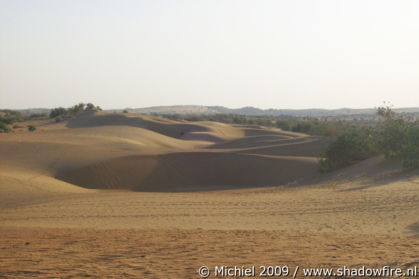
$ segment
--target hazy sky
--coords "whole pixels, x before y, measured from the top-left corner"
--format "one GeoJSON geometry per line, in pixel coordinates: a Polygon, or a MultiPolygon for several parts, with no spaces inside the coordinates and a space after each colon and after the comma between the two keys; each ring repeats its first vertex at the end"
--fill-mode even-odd
{"type": "Polygon", "coordinates": [[[15,108],[69,106],[81,101],[92,102],[105,108],[141,107],[159,105],[197,104],[202,105],[221,105],[231,107],[254,106],[264,108],[307,108],[374,107],[388,100],[396,107],[419,106],[419,1],[352,0],[308,1],[224,0],[192,1],[158,0],[141,1],[117,0],[113,1],[97,0],[0,0],[0,108],[15,108]]]}

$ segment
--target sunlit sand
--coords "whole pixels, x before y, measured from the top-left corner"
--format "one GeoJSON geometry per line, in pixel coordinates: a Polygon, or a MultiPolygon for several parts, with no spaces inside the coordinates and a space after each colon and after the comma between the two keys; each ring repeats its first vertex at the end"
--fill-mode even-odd
{"type": "Polygon", "coordinates": [[[398,163],[388,163],[378,156],[332,174],[318,174],[317,158],[327,142],[324,138],[254,126],[231,125],[211,122],[178,122],[157,117],[87,112],[77,118],[61,123],[39,122],[35,132],[22,131],[0,135],[0,202],[1,208],[0,275],[14,277],[83,276],[149,278],[196,278],[199,266],[261,264],[299,266],[411,266],[419,261],[419,175],[417,171],[403,172],[398,163]]]}

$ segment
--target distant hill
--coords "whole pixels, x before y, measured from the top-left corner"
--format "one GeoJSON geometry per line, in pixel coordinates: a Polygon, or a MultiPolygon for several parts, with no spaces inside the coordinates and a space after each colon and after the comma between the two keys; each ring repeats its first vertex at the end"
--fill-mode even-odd
{"type": "Polygon", "coordinates": [[[24,114],[29,114],[27,115],[34,114],[49,114],[51,110],[52,109],[44,108],[32,108],[28,109],[22,109],[16,110],[24,114]]]}
{"type": "MultiPolygon", "coordinates": [[[[334,117],[343,116],[347,117],[352,116],[371,116],[376,113],[376,109],[372,108],[360,109],[343,108],[339,109],[261,109],[253,107],[246,107],[235,109],[219,106],[182,105],[177,105],[175,106],[159,106],[140,108],[126,108],[126,110],[131,113],[150,114],[178,114],[182,115],[217,114],[234,114],[254,116],[281,116],[304,117],[334,117]]],[[[419,114],[419,107],[411,107],[409,108],[399,108],[393,109],[395,112],[405,114],[419,114]]],[[[50,109],[42,108],[37,108],[33,109],[23,109],[18,111],[27,114],[44,113],[49,114],[50,109]]],[[[113,109],[104,111],[111,112],[121,112],[125,109],[113,109]]]]}
{"type": "MultiPolygon", "coordinates": [[[[127,108],[126,110],[131,113],[154,114],[234,114],[258,116],[266,115],[273,116],[283,116],[306,117],[316,117],[339,116],[361,116],[363,115],[368,116],[376,114],[376,109],[372,108],[360,109],[353,109],[347,108],[327,110],[329,109],[261,109],[253,107],[246,107],[235,109],[228,108],[220,106],[209,106],[187,105],[180,105],[178,106],[161,106],[141,108],[127,108]]],[[[419,107],[413,107],[411,108],[398,108],[393,110],[396,112],[406,114],[412,114],[410,113],[419,114],[419,107]]],[[[116,112],[120,112],[123,110],[110,110],[116,112]]]]}

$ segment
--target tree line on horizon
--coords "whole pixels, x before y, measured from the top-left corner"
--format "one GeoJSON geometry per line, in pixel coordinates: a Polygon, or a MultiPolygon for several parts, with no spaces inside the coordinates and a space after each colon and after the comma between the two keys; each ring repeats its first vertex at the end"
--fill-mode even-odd
{"type": "Polygon", "coordinates": [[[95,104],[90,103],[84,104],[86,103],[80,103],[68,108],[61,107],[53,108],[50,112],[48,117],[53,118],[58,122],[62,120],[67,118],[71,118],[76,116],[82,112],[85,111],[93,110],[98,111],[103,110],[98,106],[93,105],[95,104]]]}
{"type": "MultiPolygon", "coordinates": [[[[74,117],[80,114],[81,112],[91,110],[98,111],[102,110],[99,106],[95,106],[95,105],[91,103],[83,104],[85,103],[80,103],[68,108],[59,107],[51,109],[50,114],[43,113],[29,114],[25,114],[15,110],[6,109],[0,110],[0,132],[7,133],[12,131],[13,129],[22,128],[18,123],[21,122],[31,120],[53,119],[57,122],[74,117]]],[[[27,126],[28,131],[35,131],[36,127],[32,124],[27,126]]]]}
{"type": "MultiPolygon", "coordinates": [[[[42,119],[46,117],[48,115],[44,114],[36,114],[26,115],[20,112],[15,110],[3,109],[4,110],[0,110],[0,132],[8,133],[14,129],[18,128],[22,128],[18,123],[24,121],[42,119]]],[[[29,131],[33,131],[36,129],[34,125],[28,125],[27,127],[29,131]]]]}

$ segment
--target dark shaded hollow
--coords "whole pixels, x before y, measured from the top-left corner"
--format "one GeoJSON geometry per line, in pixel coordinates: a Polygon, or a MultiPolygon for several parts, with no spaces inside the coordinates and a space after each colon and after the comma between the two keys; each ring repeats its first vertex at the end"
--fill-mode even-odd
{"type": "Polygon", "coordinates": [[[128,189],[136,191],[155,192],[171,192],[222,189],[283,185],[302,178],[306,178],[317,174],[317,168],[316,161],[297,157],[282,157],[276,158],[234,153],[206,152],[183,152],[160,155],[146,156],[133,156],[123,157],[102,162],[82,168],[64,171],[57,174],[56,178],[85,188],[102,189],[128,189]]]}

